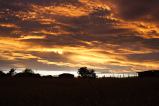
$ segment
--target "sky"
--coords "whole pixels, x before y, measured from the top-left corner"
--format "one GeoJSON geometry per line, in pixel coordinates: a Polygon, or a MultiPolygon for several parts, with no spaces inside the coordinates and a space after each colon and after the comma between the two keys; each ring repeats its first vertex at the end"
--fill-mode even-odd
{"type": "Polygon", "coordinates": [[[38,70],[61,71],[69,71],[76,70],[80,67],[86,66],[86,67],[95,69],[100,72],[134,72],[152,69],[159,69],[159,4],[159,0],[0,0],[0,69],[15,68],[30,68],[38,70]]]}

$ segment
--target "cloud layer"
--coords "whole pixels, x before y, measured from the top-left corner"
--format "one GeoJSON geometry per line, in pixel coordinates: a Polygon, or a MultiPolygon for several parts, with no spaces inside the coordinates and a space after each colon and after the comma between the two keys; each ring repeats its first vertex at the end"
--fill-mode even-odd
{"type": "Polygon", "coordinates": [[[108,72],[112,71],[115,72],[123,72],[128,71],[132,72],[149,69],[155,69],[159,68],[158,64],[159,62],[159,28],[158,24],[159,20],[158,10],[159,2],[156,0],[137,0],[133,1],[129,0],[26,0],[0,0],[0,68],[17,67],[28,67],[36,69],[49,70],[72,70],[82,66],[87,66],[91,68],[94,68],[99,71],[108,72]]]}

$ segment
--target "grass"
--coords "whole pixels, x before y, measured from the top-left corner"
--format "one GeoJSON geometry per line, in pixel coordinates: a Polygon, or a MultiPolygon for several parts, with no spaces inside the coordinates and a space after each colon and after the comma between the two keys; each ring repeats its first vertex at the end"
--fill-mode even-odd
{"type": "Polygon", "coordinates": [[[159,78],[127,78],[119,79],[115,78],[99,79],[59,79],[51,78],[53,79],[35,78],[7,78],[5,79],[0,79],[0,106],[159,106],[159,78]]]}

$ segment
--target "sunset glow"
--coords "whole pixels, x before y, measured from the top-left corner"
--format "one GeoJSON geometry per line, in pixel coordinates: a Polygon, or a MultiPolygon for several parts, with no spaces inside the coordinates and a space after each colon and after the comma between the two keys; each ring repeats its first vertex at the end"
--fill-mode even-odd
{"type": "Polygon", "coordinates": [[[147,1],[141,0],[139,3],[138,0],[133,1],[127,0],[45,0],[20,0],[22,1],[16,0],[13,1],[9,0],[1,0],[0,3],[0,69],[6,69],[12,67],[18,68],[19,67],[27,67],[39,70],[49,70],[53,71],[62,70],[76,70],[80,67],[85,66],[89,67],[101,72],[133,72],[151,69],[159,69],[159,24],[158,6],[156,5],[159,1],[151,0],[147,1]],[[128,6],[124,6],[126,2],[128,6]]]}

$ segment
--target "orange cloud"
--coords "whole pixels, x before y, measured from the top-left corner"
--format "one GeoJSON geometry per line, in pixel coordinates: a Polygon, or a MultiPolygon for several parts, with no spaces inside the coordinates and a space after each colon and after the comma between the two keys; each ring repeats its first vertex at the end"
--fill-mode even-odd
{"type": "Polygon", "coordinates": [[[33,39],[44,39],[46,37],[44,36],[31,35],[26,35],[28,36],[24,35],[26,36],[22,36],[18,39],[22,40],[33,39]]]}
{"type": "MultiPolygon", "coordinates": [[[[38,64],[48,65],[51,67],[73,67],[75,68],[83,66],[87,66],[91,68],[95,68],[101,70],[109,70],[114,71],[121,70],[135,71],[147,69],[158,69],[158,58],[155,53],[158,53],[158,45],[159,31],[158,24],[152,21],[146,21],[143,18],[139,19],[127,19],[126,17],[127,15],[122,14],[122,7],[119,8],[118,4],[116,2],[101,0],[77,0],[75,4],[72,2],[69,3],[65,1],[57,3],[59,1],[50,1],[50,4],[41,2],[35,4],[33,1],[29,1],[27,6],[23,5],[17,5],[23,10],[18,10],[13,7],[5,13],[0,11],[0,17],[4,22],[0,24],[0,61],[12,61],[14,66],[27,66],[26,63],[19,63],[27,60],[31,60],[38,64]],[[138,61],[138,55],[144,57],[138,61]],[[143,55],[149,55],[148,61],[143,55]],[[155,56],[152,59],[151,55],[155,56]],[[49,56],[45,55],[46,52],[49,56]],[[134,59],[136,55],[136,59],[134,59]]],[[[124,7],[129,10],[129,7],[125,6],[124,7]]]]}
{"type": "Polygon", "coordinates": [[[5,24],[0,24],[0,27],[13,28],[17,28],[17,25],[9,23],[3,23],[5,24]]]}

